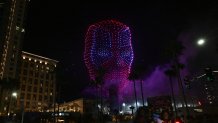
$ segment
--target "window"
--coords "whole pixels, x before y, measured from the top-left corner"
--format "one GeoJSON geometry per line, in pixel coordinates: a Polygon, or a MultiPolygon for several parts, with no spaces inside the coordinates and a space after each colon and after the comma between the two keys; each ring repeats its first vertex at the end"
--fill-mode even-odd
{"type": "Polygon", "coordinates": [[[49,74],[46,74],[46,78],[48,81],[49,77],[49,74]]]}
{"type": "Polygon", "coordinates": [[[53,99],[51,95],[50,97],[50,101],[54,100],[53,99]]]}
{"type": "Polygon", "coordinates": [[[48,100],[48,97],[46,96],[44,96],[44,100],[48,100]]]}
{"type": "Polygon", "coordinates": [[[40,88],[39,93],[42,93],[42,90],[44,89],[40,88]]]}
{"type": "Polygon", "coordinates": [[[34,87],[34,90],[32,91],[37,92],[37,87],[34,87]]]}
{"type": "Polygon", "coordinates": [[[26,107],[29,108],[30,106],[30,102],[26,102],[26,107]]]}
{"type": "Polygon", "coordinates": [[[28,63],[27,62],[23,62],[25,68],[29,67],[28,66],[28,63]]]}
{"type": "Polygon", "coordinates": [[[28,87],[27,91],[31,92],[31,86],[28,86],[28,87]]]}
{"type": "Polygon", "coordinates": [[[21,90],[24,91],[25,91],[25,87],[27,86],[23,85],[22,84],[21,90]]]}
{"type": "Polygon", "coordinates": [[[40,77],[42,80],[44,78],[44,74],[41,74],[40,77]]]}
{"type": "Polygon", "coordinates": [[[26,81],[26,77],[23,77],[23,81],[25,82],[26,81]]]}
{"type": "Polygon", "coordinates": [[[32,84],[32,78],[29,78],[29,83],[32,84]]]}
{"type": "Polygon", "coordinates": [[[40,87],[43,87],[43,81],[41,79],[40,83],[40,87]]]}
{"type": "Polygon", "coordinates": [[[23,71],[23,75],[27,75],[27,70],[25,68],[23,71]]]}
{"type": "Polygon", "coordinates": [[[47,87],[48,87],[48,83],[49,84],[47,80],[45,84],[46,86],[47,87]]]}
{"type": "Polygon", "coordinates": [[[37,95],[33,94],[33,100],[36,100],[36,96],[37,95]]]}
{"type": "Polygon", "coordinates": [[[36,79],[37,77],[38,79],[39,74],[37,71],[35,74],[36,79]]]}
{"type": "Polygon", "coordinates": [[[30,76],[33,76],[33,72],[32,69],[29,73],[30,76]]]}
{"type": "Polygon", "coordinates": [[[31,96],[30,94],[27,94],[27,99],[30,100],[31,96]]]}
{"type": "Polygon", "coordinates": [[[36,78],[34,81],[34,85],[37,85],[38,84],[38,80],[36,78]]]}
{"type": "Polygon", "coordinates": [[[39,101],[42,101],[42,95],[39,95],[39,101]]]}
{"type": "Polygon", "coordinates": [[[23,93],[22,92],[20,98],[23,99],[24,99],[25,94],[23,93]]]}
{"type": "Polygon", "coordinates": [[[31,62],[30,67],[33,68],[34,66],[33,62],[32,64],[31,62]]]}
{"type": "Polygon", "coordinates": [[[13,71],[13,67],[8,68],[11,70],[9,71],[13,71]]]}

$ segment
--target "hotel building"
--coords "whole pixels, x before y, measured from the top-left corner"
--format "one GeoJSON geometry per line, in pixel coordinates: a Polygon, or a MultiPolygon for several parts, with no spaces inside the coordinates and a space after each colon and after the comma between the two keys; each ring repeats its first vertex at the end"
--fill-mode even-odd
{"type": "Polygon", "coordinates": [[[56,68],[58,61],[44,57],[26,52],[23,51],[22,54],[21,66],[21,70],[19,74],[20,82],[20,86],[17,103],[19,108],[23,108],[26,112],[39,112],[44,111],[53,105],[55,101],[55,97],[56,87],[55,89],[56,83],[56,68]]]}

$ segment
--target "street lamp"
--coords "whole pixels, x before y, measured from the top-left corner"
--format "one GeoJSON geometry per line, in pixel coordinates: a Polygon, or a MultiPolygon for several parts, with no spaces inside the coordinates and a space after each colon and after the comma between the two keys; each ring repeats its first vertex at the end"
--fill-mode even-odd
{"type": "Polygon", "coordinates": [[[126,104],[124,103],[122,104],[123,108],[123,112],[125,113],[125,110],[126,106],[125,108],[126,104]]]}
{"type": "MultiPolygon", "coordinates": [[[[10,97],[9,103],[8,106],[8,114],[7,112],[8,116],[9,116],[11,112],[12,104],[13,103],[15,102],[12,102],[12,98],[17,98],[17,92],[13,92],[10,97]]],[[[13,107],[14,109],[14,106],[13,107]]]]}
{"type": "Polygon", "coordinates": [[[199,39],[197,42],[197,43],[199,46],[204,45],[205,41],[204,39],[199,39]]]}
{"type": "Polygon", "coordinates": [[[13,92],[12,95],[13,97],[17,98],[17,92],[13,92]]]}

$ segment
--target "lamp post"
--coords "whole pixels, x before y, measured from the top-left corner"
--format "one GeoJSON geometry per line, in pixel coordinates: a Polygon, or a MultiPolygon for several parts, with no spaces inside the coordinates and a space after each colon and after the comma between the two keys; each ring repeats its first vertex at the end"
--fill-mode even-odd
{"type": "Polygon", "coordinates": [[[122,104],[123,108],[123,113],[125,113],[125,110],[126,106],[125,108],[126,104],[124,103],[122,104]]]}
{"type": "Polygon", "coordinates": [[[12,100],[12,98],[17,98],[17,92],[12,92],[12,95],[11,93],[10,98],[8,106],[8,110],[7,115],[10,116],[11,110],[12,104],[11,106],[12,100]]]}

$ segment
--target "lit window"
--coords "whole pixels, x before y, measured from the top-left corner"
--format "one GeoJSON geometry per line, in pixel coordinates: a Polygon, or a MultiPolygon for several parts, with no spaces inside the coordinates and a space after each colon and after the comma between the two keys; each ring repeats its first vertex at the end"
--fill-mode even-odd
{"type": "Polygon", "coordinates": [[[29,58],[29,61],[31,61],[31,58],[29,58]]]}
{"type": "Polygon", "coordinates": [[[21,32],[25,32],[25,30],[26,29],[22,28],[21,32]]]}
{"type": "Polygon", "coordinates": [[[47,62],[44,63],[47,65],[47,62]]]}
{"type": "Polygon", "coordinates": [[[17,30],[21,29],[17,26],[16,25],[16,30],[17,30]]]}
{"type": "Polygon", "coordinates": [[[25,56],[23,56],[23,59],[25,59],[25,56]]]}

